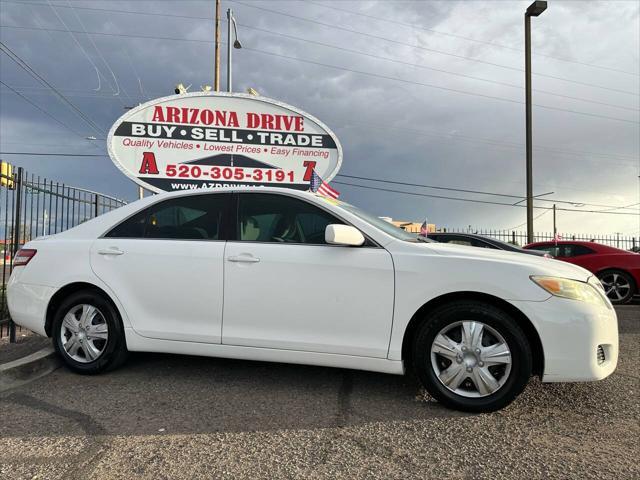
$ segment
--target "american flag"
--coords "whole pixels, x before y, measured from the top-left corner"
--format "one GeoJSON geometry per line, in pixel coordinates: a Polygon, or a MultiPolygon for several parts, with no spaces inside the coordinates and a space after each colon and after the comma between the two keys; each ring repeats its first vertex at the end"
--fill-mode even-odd
{"type": "Polygon", "coordinates": [[[333,188],[326,182],[313,170],[310,182],[310,190],[315,193],[318,193],[323,196],[338,199],[339,195],[340,195],[338,191],[333,188]]]}
{"type": "Polygon", "coordinates": [[[421,226],[419,235],[425,237],[428,235],[428,225],[427,220],[426,218],[424,222],[421,226]]]}

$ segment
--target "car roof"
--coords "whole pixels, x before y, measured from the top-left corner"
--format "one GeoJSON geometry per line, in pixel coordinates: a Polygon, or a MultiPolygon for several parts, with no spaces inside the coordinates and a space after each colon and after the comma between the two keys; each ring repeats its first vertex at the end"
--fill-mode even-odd
{"type": "Polygon", "coordinates": [[[320,195],[309,191],[283,187],[257,186],[223,186],[216,188],[197,188],[186,190],[178,190],[167,192],[161,192],[154,195],[155,199],[164,198],[169,198],[177,196],[215,193],[242,192],[255,192],[295,194],[296,196],[305,197],[305,196],[325,198],[320,195]]]}

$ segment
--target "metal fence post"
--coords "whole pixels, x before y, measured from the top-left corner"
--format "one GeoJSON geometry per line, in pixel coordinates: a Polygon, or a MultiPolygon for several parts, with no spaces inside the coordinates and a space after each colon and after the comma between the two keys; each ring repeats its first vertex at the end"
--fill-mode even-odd
{"type": "Polygon", "coordinates": [[[98,194],[94,194],[94,218],[98,216],[99,206],[99,199],[98,194]]]}
{"type": "MultiPolygon", "coordinates": [[[[12,258],[14,257],[20,246],[20,237],[21,231],[20,220],[22,204],[22,186],[23,168],[18,166],[16,177],[14,182],[16,191],[15,203],[14,207],[15,211],[15,217],[13,233],[13,246],[11,254],[12,258]]],[[[16,343],[16,328],[15,324],[11,318],[9,318],[8,331],[9,329],[9,343],[16,343]]]]}

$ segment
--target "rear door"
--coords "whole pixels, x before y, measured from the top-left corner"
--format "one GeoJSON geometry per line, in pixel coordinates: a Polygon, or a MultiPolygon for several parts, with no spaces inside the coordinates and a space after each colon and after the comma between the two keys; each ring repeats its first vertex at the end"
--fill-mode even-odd
{"type": "Polygon", "coordinates": [[[225,221],[230,194],[210,193],[177,197],[159,202],[132,216],[95,241],[91,248],[91,266],[95,273],[110,287],[124,307],[134,329],[143,336],[160,339],[212,343],[221,343],[222,313],[223,263],[225,244],[225,221]]]}
{"type": "Polygon", "coordinates": [[[285,194],[244,192],[238,194],[238,207],[236,237],[228,242],[225,257],[223,344],[386,358],[392,324],[394,289],[394,272],[390,253],[371,242],[359,248],[325,244],[324,234],[327,224],[345,223],[328,211],[306,201],[285,194]]]}

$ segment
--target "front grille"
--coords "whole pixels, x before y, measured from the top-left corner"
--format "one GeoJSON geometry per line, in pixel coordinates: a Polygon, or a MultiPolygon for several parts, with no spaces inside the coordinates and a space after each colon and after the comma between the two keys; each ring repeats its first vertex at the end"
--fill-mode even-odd
{"type": "Polygon", "coordinates": [[[599,345],[597,349],[597,361],[599,365],[605,362],[606,359],[604,350],[602,345],[599,345]]]}

